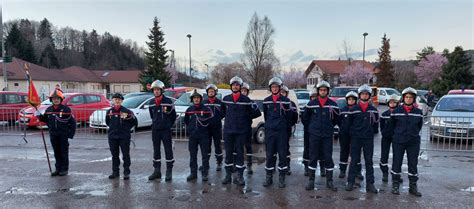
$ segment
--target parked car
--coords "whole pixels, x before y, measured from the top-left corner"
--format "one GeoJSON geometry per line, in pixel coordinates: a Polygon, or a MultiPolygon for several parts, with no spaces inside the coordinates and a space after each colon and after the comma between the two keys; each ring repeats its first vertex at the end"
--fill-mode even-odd
{"type": "MultiPolygon", "coordinates": [[[[62,103],[68,105],[71,109],[74,115],[77,122],[82,122],[86,123],[92,113],[96,110],[101,109],[106,107],[110,107],[110,103],[103,94],[87,93],[65,93],[64,96],[65,98],[62,103]]],[[[35,108],[31,107],[28,107],[21,110],[18,114],[18,120],[20,124],[25,124],[26,126],[33,127],[45,126],[46,124],[38,121],[40,120],[35,116],[34,117],[35,108]]],[[[44,100],[38,108],[39,111],[43,114],[47,108],[52,105],[49,99],[44,100]]]]}
{"type": "Polygon", "coordinates": [[[474,95],[474,89],[458,89],[454,90],[450,90],[448,93],[448,95],[453,94],[469,94],[474,95]]]}
{"type": "Polygon", "coordinates": [[[5,121],[10,123],[16,121],[18,112],[23,108],[28,106],[27,99],[27,93],[22,92],[0,91],[0,121],[5,121]]]}
{"type": "Polygon", "coordinates": [[[387,104],[388,102],[388,100],[391,95],[395,95],[400,97],[401,95],[401,93],[397,90],[393,88],[389,88],[381,87],[382,88],[378,88],[378,99],[379,103],[387,104]]]}
{"type": "Polygon", "coordinates": [[[195,89],[191,87],[175,87],[173,88],[169,88],[165,89],[165,91],[164,95],[165,95],[172,98],[179,98],[182,94],[192,90],[193,89],[195,89]]]}
{"type": "MultiPolygon", "coordinates": [[[[265,143],[265,133],[264,122],[265,124],[263,113],[263,100],[271,94],[268,90],[252,90],[249,95],[249,98],[253,100],[258,106],[262,114],[260,117],[253,119],[252,124],[252,136],[255,142],[261,144],[265,143]]],[[[288,97],[290,100],[296,103],[297,99],[296,93],[292,90],[290,90],[288,97]]],[[[297,112],[299,112],[299,108],[297,105],[297,112]]]]}
{"type": "Polygon", "coordinates": [[[430,123],[430,139],[438,138],[474,140],[474,95],[462,94],[453,94],[451,95],[446,95],[441,98],[435,107],[432,113],[430,123]]]}
{"type": "MultiPolygon", "coordinates": [[[[126,107],[132,111],[137,119],[138,125],[133,128],[147,127],[151,126],[152,122],[148,107],[148,106],[154,102],[154,95],[142,95],[140,96],[136,96],[127,98],[123,100],[122,106],[126,107]]],[[[100,129],[109,129],[105,122],[107,110],[111,107],[107,107],[102,109],[94,111],[89,118],[89,124],[91,128],[100,129]]]]}
{"type": "Polygon", "coordinates": [[[153,92],[149,91],[145,92],[135,92],[129,93],[124,95],[124,100],[128,98],[139,96],[148,95],[152,96],[154,95],[153,92]]]}
{"type": "Polygon", "coordinates": [[[310,100],[310,91],[306,90],[302,91],[295,91],[295,92],[297,99],[297,105],[298,105],[300,110],[302,110],[304,107],[310,100]]]}
{"type": "Polygon", "coordinates": [[[341,98],[345,98],[345,96],[348,92],[353,91],[357,92],[358,88],[359,87],[335,87],[333,88],[332,88],[330,93],[329,96],[333,101],[337,102],[337,100],[341,98]]]}

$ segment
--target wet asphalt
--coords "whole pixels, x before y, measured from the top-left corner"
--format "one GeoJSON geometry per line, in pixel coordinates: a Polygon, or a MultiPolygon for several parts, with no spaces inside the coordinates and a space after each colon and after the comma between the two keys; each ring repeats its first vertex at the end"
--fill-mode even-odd
{"type": "MultiPolygon", "coordinates": [[[[338,178],[339,148],[335,140],[333,158],[336,165],[334,181],[340,191],[334,192],[325,188],[325,178],[320,177],[318,171],[316,179],[316,190],[307,192],[304,188],[308,180],[303,174],[303,166],[301,162],[303,147],[302,134],[298,134],[290,141],[292,157],[291,164],[292,175],[287,176],[287,187],[283,189],[278,188],[278,175],[274,175],[274,185],[268,188],[262,186],[265,176],[265,149],[263,145],[254,144],[255,157],[253,166],[254,174],[248,176],[245,171],[246,187],[220,184],[225,172],[215,172],[216,162],[213,155],[210,162],[209,182],[202,182],[200,174],[195,182],[186,182],[186,177],[189,173],[189,154],[186,140],[178,140],[174,142],[175,163],[172,182],[148,181],[147,177],[153,172],[151,134],[147,131],[142,131],[133,135],[136,146],[131,149],[132,167],[131,179],[127,181],[122,179],[109,180],[107,176],[111,173],[111,157],[106,138],[95,138],[79,137],[70,142],[70,168],[69,175],[64,177],[50,177],[41,137],[38,131],[29,131],[27,137],[29,143],[25,144],[20,133],[0,133],[0,208],[315,208],[319,207],[342,208],[474,208],[474,152],[448,151],[424,151],[419,158],[419,190],[423,193],[423,197],[415,197],[408,194],[408,186],[406,158],[403,167],[404,182],[401,187],[401,194],[397,196],[390,193],[391,183],[382,183],[381,178],[382,174],[378,165],[380,157],[380,134],[376,135],[374,159],[376,187],[380,190],[379,194],[366,194],[364,181],[360,182],[360,188],[350,192],[344,191],[345,179],[338,178]]],[[[430,147],[430,142],[425,138],[422,147],[430,147]]],[[[53,159],[52,150],[47,139],[50,156],[53,159]]],[[[166,165],[162,165],[163,173],[166,165]]]]}

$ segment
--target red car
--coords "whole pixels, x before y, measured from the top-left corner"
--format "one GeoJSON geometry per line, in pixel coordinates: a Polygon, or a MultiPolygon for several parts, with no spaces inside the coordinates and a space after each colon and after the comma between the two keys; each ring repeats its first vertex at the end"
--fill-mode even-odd
{"type": "Polygon", "coordinates": [[[23,108],[28,106],[27,99],[27,93],[22,92],[0,91],[0,121],[5,121],[12,122],[16,121],[16,118],[19,111],[23,108]]]}
{"type": "MultiPolygon", "coordinates": [[[[103,108],[110,107],[110,103],[103,94],[85,93],[64,93],[65,100],[61,103],[70,107],[74,115],[77,122],[87,122],[91,114],[95,111],[103,108]]],[[[46,125],[40,121],[34,114],[35,110],[33,107],[23,108],[19,113],[18,118],[20,124],[25,124],[30,127],[36,127],[40,125],[46,125]]],[[[47,100],[43,101],[38,109],[42,113],[52,104],[48,98],[47,100]]]]}
{"type": "Polygon", "coordinates": [[[338,102],[336,101],[341,98],[345,98],[345,96],[348,92],[353,91],[357,92],[358,88],[359,87],[350,87],[344,86],[346,87],[336,87],[332,88],[330,93],[329,94],[329,98],[333,100],[334,102],[338,102]]]}
{"type": "Polygon", "coordinates": [[[192,90],[194,88],[188,87],[177,87],[173,88],[169,88],[165,89],[165,93],[164,94],[169,97],[175,98],[179,98],[182,94],[187,92],[188,91],[192,90]]]}

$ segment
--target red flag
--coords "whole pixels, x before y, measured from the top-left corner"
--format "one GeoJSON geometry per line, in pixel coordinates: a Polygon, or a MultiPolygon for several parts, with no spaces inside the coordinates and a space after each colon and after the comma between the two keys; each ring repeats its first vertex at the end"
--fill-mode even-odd
{"type": "Polygon", "coordinates": [[[40,105],[41,102],[39,96],[29,73],[29,67],[25,62],[24,67],[24,68],[26,72],[28,84],[29,84],[28,89],[28,93],[27,102],[32,106],[36,108],[40,105]]]}

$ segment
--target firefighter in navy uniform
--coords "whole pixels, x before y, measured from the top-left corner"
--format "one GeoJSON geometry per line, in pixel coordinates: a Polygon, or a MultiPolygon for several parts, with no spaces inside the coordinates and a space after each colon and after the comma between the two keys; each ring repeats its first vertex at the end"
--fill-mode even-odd
{"type": "Polygon", "coordinates": [[[402,91],[402,96],[403,104],[395,109],[391,114],[391,128],[393,128],[393,137],[392,146],[393,150],[392,179],[393,184],[392,187],[392,193],[398,195],[401,176],[401,168],[402,166],[404,153],[406,152],[407,156],[408,165],[409,193],[416,196],[421,197],[422,195],[418,190],[417,186],[418,174],[417,170],[418,158],[420,150],[420,137],[419,133],[423,125],[423,115],[421,110],[413,105],[417,95],[417,91],[410,86],[402,91]]]}
{"type": "Polygon", "coordinates": [[[303,117],[309,122],[308,129],[310,134],[309,143],[310,164],[309,162],[310,176],[306,190],[313,190],[315,181],[315,172],[317,165],[318,159],[324,159],[324,166],[326,173],[326,187],[334,191],[337,191],[333,183],[333,171],[334,165],[332,157],[333,147],[333,142],[334,126],[338,123],[339,117],[339,108],[335,102],[328,98],[328,94],[330,89],[330,84],[326,81],[321,81],[316,86],[318,94],[317,99],[310,101],[306,106],[305,112],[303,117]]]}
{"type": "Polygon", "coordinates": [[[349,116],[349,123],[351,139],[351,147],[350,151],[351,159],[349,170],[348,183],[346,186],[346,191],[352,191],[354,187],[357,170],[357,165],[361,160],[361,150],[363,150],[364,159],[366,168],[366,191],[372,193],[379,193],[374,184],[373,153],[374,153],[374,138],[375,130],[378,129],[379,114],[376,108],[370,104],[370,97],[372,93],[372,89],[368,85],[364,84],[358,88],[359,102],[354,108],[352,113],[349,116]]]}
{"type": "Polygon", "coordinates": [[[213,113],[210,108],[202,104],[203,96],[196,91],[198,90],[194,90],[194,93],[190,97],[191,102],[192,100],[193,105],[188,108],[185,113],[184,122],[186,125],[189,136],[188,148],[190,153],[190,168],[191,172],[189,176],[187,177],[187,181],[191,181],[197,179],[197,160],[198,148],[202,149],[201,150],[202,162],[202,167],[201,171],[202,175],[202,181],[208,181],[209,159],[208,151],[209,145],[209,123],[213,117],[213,113]]]}
{"type": "Polygon", "coordinates": [[[152,119],[152,126],[153,156],[153,162],[154,172],[147,178],[150,180],[161,179],[161,142],[164,146],[166,165],[166,172],[165,181],[172,181],[172,170],[174,161],[172,146],[172,128],[175,122],[177,116],[175,110],[174,105],[172,100],[164,95],[163,95],[165,86],[164,83],[159,80],[156,80],[150,85],[153,90],[155,103],[149,107],[150,115],[152,119]]]}
{"type": "Polygon", "coordinates": [[[243,175],[245,168],[243,156],[243,148],[248,131],[249,123],[252,119],[252,101],[246,96],[241,94],[241,88],[243,84],[243,80],[239,77],[235,76],[229,82],[232,90],[232,94],[225,96],[222,101],[222,110],[225,117],[224,126],[225,161],[224,165],[225,167],[226,175],[221,184],[228,184],[232,182],[232,172],[234,163],[237,171],[237,178],[234,178],[233,183],[243,186],[245,182],[243,175]],[[236,152],[235,159],[233,154],[234,150],[236,152]]]}
{"type": "Polygon", "coordinates": [[[112,96],[114,106],[106,112],[106,123],[109,128],[108,131],[108,140],[109,146],[112,156],[112,173],[109,177],[109,179],[114,179],[120,176],[119,173],[120,158],[119,157],[121,149],[122,152],[123,166],[124,170],[123,175],[124,180],[128,180],[130,173],[130,167],[131,163],[130,158],[130,147],[131,137],[130,130],[137,125],[137,120],[133,112],[121,105],[124,99],[120,93],[117,93],[112,96]]]}
{"type": "Polygon", "coordinates": [[[392,112],[397,108],[399,100],[398,96],[394,94],[395,95],[391,95],[388,99],[388,103],[389,109],[382,113],[380,119],[380,129],[382,134],[381,147],[380,169],[381,169],[383,176],[382,181],[384,182],[388,182],[389,171],[388,164],[388,160],[391,146],[393,138],[393,128],[390,127],[390,117],[392,112]]]}
{"type": "MultiPolygon", "coordinates": [[[[292,131],[294,126],[297,124],[298,120],[297,106],[296,105],[293,101],[290,100],[291,104],[291,110],[290,115],[291,113],[291,121],[288,123],[287,132],[288,133],[287,138],[288,138],[287,143],[288,150],[287,151],[287,164],[288,166],[287,175],[291,175],[291,165],[290,167],[291,162],[291,158],[290,147],[289,142],[292,135],[292,131]]],[[[289,93],[289,89],[286,85],[282,85],[281,91],[281,95],[288,98],[289,93]]]]}
{"type": "Polygon", "coordinates": [[[357,101],[358,97],[357,93],[353,91],[349,91],[345,96],[347,105],[343,108],[342,108],[340,113],[339,130],[340,153],[340,161],[339,165],[340,171],[339,178],[345,178],[347,169],[350,152],[350,145],[351,141],[349,121],[349,116],[352,112],[357,101]]]}
{"type": "MultiPolygon", "coordinates": [[[[252,163],[253,159],[252,136],[252,119],[255,118],[260,117],[261,115],[260,109],[259,109],[257,104],[253,101],[251,99],[252,105],[252,118],[249,122],[246,139],[245,142],[245,149],[247,160],[247,174],[251,175],[253,174],[252,163]]],[[[241,89],[241,93],[244,95],[248,97],[250,92],[250,85],[244,82],[241,89]]]]}
{"type": "MultiPolygon", "coordinates": [[[[302,161],[304,166],[304,176],[309,176],[310,170],[308,166],[309,164],[309,136],[308,127],[309,121],[305,120],[305,119],[303,116],[301,119],[304,129],[304,142],[303,157],[302,161]]],[[[316,88],[313,88],[311,91],[310,97],[310,101],[315,100],[317,97],[317,92],[316,88]]],[[[305,109],[307,108],[303,107],[302,111],[302,115],[304,115],[305,109]]]]}
{"type": "Polygon", "coordinates": [[[56,170],[50,176],[64,176],[68,174],[69,162],[69,144],[68,139],[73,139],[75,134],[76,126],[76,120],[72,114],[71,109],[67,106],[62,104],[64,97],[62,91],[54,90],[49,97],[52,105],[46,109],[44,114],[41,115],[39,111],[34,112],[36,116],[38,116],[40,121],[46,123],[47,127],[48,126],[51,144],[53,148],[55,160],[56,160],[55,167],[56,170]]]}
{"type": "Polygon", "coordinates": [[[288,151],[288,133],[287,131],[288,125],[291,121],[292,113],[290,100],[280,94],[282,83],[281,79],[274,77],[269,82],[269,88],[271,92],[271,95],[265,98],[263,102],[263,110],[265,121],[265,137],[266,159],[266,179],[263,186],[267,187],[273,184],[272,176],[276,165],[276,155],[278,155],[279,184],[279,188],[283,188],[286,187],[285,178],[288,167],[287,153],[288,151]]]}
{"type": "Polygon", "coordinates": [[[202,103],[207,107],[209,107],[213,114],[213,117],[210,119],[208,128],[209,130],[209,143],[208,154],[210,160],[212,149],[212,145],[214,144],[215,155],[217,163],[216,171],[221,171],[222,167],[223,155],[221,144],[222,138],[222,121],[223,117],[221,109],[222,103],[217,97],[218,89],[214,84],[210,84],[206,87],[206,91],[208,98],[202,103]]]}

